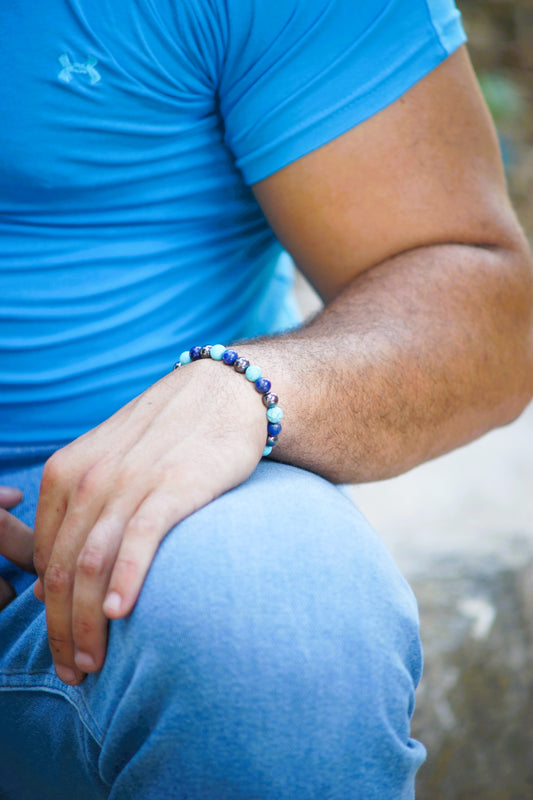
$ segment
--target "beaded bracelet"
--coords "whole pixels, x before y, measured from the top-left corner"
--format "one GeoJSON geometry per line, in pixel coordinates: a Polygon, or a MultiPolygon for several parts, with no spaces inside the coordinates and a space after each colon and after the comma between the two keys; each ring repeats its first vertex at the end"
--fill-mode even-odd
{"type": "Polygon", "coordinates": [[[262,401],[266,408],[267,426],[267,434],[266,445],[263,452],[263,457],[269,456],[278,440],[278,436],[282,429],[280,422],[283,417],[283,411],[278,406],[278,396],[271,391],[271,382],[263,376],[259,367],[251,364],[247,359],[238,355],[237,351],[220,344],[214,345],[196,346],[182,353],[174,366],[174,370],[188,363],[203,359],[210,358],[216,361],[221,361],[228,366],[232,366],[235,371],[245,376],[247,380],[254,384],[255,388],[262,396],[262,401]]]}

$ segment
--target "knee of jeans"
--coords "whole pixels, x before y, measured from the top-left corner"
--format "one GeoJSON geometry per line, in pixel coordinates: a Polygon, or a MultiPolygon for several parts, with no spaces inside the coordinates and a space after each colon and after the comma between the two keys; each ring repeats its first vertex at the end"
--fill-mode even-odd
{"type": "Polygon", "coordinates": [[[412,594],[373,531],[343,496],[322,480],[292,474],[290,480],[259,482],[227,494],[176,527],[163,542],[133,615],[114,630],[111,643],[114,654],[135,664],[131,678],[139,687],[139,696],[157,718],[172,717],[185,742],[202,741],[198,759],[227,741],[262,760],[299,755],[304,770],[304,751],[316,753],[326,748],[336,763],[352,751],[357,737],[364,737],[368,760],[371,740],[391,761],[409,744],[409,722],[414,703],[414,690],[422,669],[416,606],[412,594]]]}

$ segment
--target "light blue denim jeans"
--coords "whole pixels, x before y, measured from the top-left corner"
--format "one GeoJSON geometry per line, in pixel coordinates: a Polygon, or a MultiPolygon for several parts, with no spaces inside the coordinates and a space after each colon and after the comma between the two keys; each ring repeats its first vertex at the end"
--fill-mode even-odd
{"type": "MultiPolygon", "coordinates": [[[[43,608],[26,585],[33,579],[1,563],[0,570],[18,584],[19,597],[0,614],[0,797],[4,800],[261,800],[407,800],[414,797],[414,774],[426,755],[423,746],[409,738],[410,720],[422,664],[415,599],[384,547],[348,498],[321,478],[292,467],[262,462],[249,480],[182,522],[168,534],[157,554],[136,607],[128,618],[111,623],[106,666],[77,687],[68,687],[55,677],[47,642],[43,608]]],[[[0,473],[0,483],[19,485],[27,494],[19,515],[32,524],[41,470],[40,465],[15,473],[0,473]]]]}

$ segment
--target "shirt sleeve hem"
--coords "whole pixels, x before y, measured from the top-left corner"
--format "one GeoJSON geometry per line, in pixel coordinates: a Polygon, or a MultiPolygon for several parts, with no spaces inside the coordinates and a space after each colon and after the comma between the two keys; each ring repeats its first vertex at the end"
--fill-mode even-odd
{"type": "Polygon", "coordinates": [[[415,54],[409,54],[408,68],[391,71],[387,79],[338,108],[329,109],[321,115],[308,119],[301,125],[285,133],[276,140],[252,154],[237,160],[237,165],[241,170],[248,185],[256,183],[331,141],[390,105],[435,68],[466,41],[466,35],[455,18],[440,30],[431,48],[422,45],[415,54]]]}

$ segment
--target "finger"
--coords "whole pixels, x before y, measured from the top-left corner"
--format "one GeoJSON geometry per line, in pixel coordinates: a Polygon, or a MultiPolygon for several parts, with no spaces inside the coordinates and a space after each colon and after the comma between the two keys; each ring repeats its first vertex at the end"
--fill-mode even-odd
{"type": "MultiPolygon", "coordinates": [[[[62,524],[66,513],[68,502],[68,493],[63,488],[62,469],[60,461],[60,450],[46,462],[43,472],[36,513],[35,522],[34,565],[40,581],[39,585],[44,593],[44,576],[50,559],[56,536],[62,524]]],[[[44,600],[44,596],[38,598],[44,600]]]]}
{"type": "Polygon", "coordinates": [[[104,613],[111,619],[122,618],[131,612],[137,600],[144,581],[160,543],[172,527],[193,511],[195,506],[186,509],[178,507],[174,493],[169,494],[159,491],[148,494],[126,526],[120,547],[109,583],[109,588],[103,606],[104,613]]]}
{"type": "Polygon", "coordinates": [[[44,576],[43,581],[49,644],[57,675],[65,682],[71,684],[80,683],[85,674],[77,668],[75,662],[75,650],[72,626],[73,621],[72,608],[76,566],[76,561],[81,550],[88,531],[94,525],[88,509],[75,508],[75,510],[68,512],[56,538],[44,576]]]}
{"type": "Polygon", "coordinates": [[[22,501],[23,497],[22,491],[16,488],[7,486],[0,485],[0,507],[7,509],[11,509],[22,501]]]}
{"type": "Polygon", "coordinates": [[[39,601],[44,603],[45,599],[44,588],[40,578],[37,578],[33,586],[33,591],[34,595],[39,601]]]}
{"type": "Polygon", "coordinates": [[[54,560],[53,555],[45,576],[46,615],[49,646],[57,675],[64,683],[73,684],[80,683],[84,676],[82,672],[76,668],[74,657],[74,646],[72,634],[72,596],[73,584],[72,573],[68,562],[63,563],[54,560]]]}
{"type": "Polygon", "coordinates": [[[13,587],[6,581],[2,578],[0,578],[0,611],[9,605],[16,597],[16,593],[13,587]]]}
{"type": "Polygon", "coordinates": [[[75,662],[80,670],[89,673],[99,670],[104,664],[107,642],[108,620],[103,611],[103,602],[106,594],[110,576],[120,547],[120,542],[125,526],[125,516],[107,514],[98,520],[89,535],[77,559],[73,599],[73,622],[72,626],[75,649],[75,662]]]}
{"type": "Polygon", "coordinates": [[[0,509],[0,554],[19,567],[29,572],[35,572],[33,561],[33,555],[34,537],[32,529],[26,525],[4,509],[0,509]]]}

